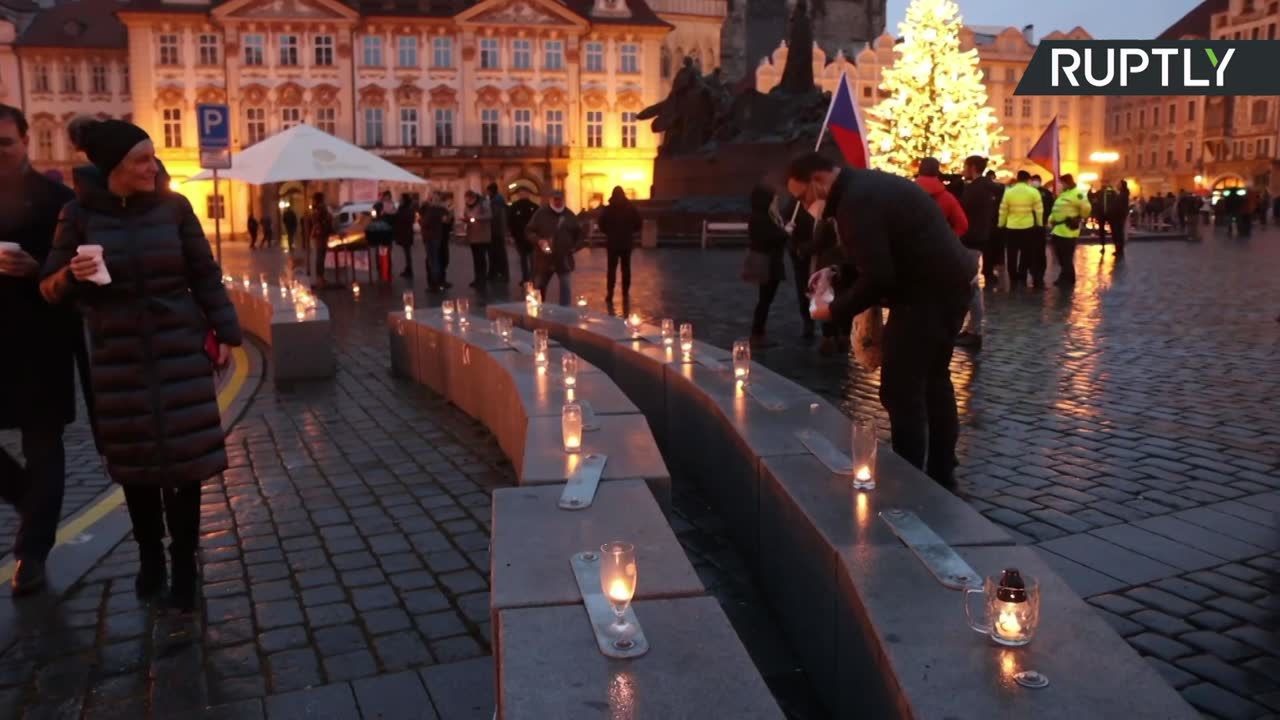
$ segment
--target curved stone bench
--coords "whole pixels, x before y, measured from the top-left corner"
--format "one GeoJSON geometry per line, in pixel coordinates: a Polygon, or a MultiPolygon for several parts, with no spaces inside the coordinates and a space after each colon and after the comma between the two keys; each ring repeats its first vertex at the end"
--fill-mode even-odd
{"type": "Polygon", "coordinates": [[[570,349],[593,358],[634,399],[654,425],[674,482],[697,482],[715,504],[780,619],[787,636],[821,698],[836,717],[971,718],[994,717],[1111,717],[1194,718],[1192,708],[1029,548],[1015,546],[1008,534],[883,446],[878,453],[876,491],[854,491],[847,477],[833,474],[794,435],[799,428],[815,432],[847,454],[851,446],[851,422],[822,398],[755,363],[751,371],[753,393],[734,383],[725,352],[695,344],[695,355],[726,367],[681,362],[678,351],[657,345],[655,328],[645,325],[636,339],[619,319],[546,305],[532,318],[520,304],[489,306],[490,316],[505,315],[525,329],[543,328],[570,349]],[[1036,641],[1021,649],[1001,649],[970,630],[963,615],[962,594],[942,586],[878,516],[885,509],[911,510],[985,577],[1012,565],[1039,579],[1042,589],[1042,624],[1036,641]],[[1031,691],[1015,684],[1012,673],[1033,668],[1050,677],[1050,687],[1031,691]]]}
{"type": "Polygon", "coordinates": [[[618,699],[637,697],[632,718],[721,717],[723,707],[734,708],[734,718],[781,718],[782,714],[717,602],[706,593],[671,529],[660,504],[670,503],[670,477],[643,415],[603,372],[581,359],[574,400],[590,404],[600,429],[584,433],[584,450],[608,453],[608,463],[591,507],[572,512],[556,505],[577,460],[561,451],[560,410],[567,397],[558,374],[563,348],[551,347],[548,369],[537,369],[532,357],[514,346],[533,344],[529,332],[515,328],[511,344],[494,335],[479,317],[465,329],[445,320],[439,310],[416,309],[411,320],[400,313],[388,314],[393,372],[431,387],[490,429],[517,470],[519,487],[495,490],[492,499],[490,599],[500,718],[606,718],[616,716],[618,699]],[[652,647],[646,656],[626,661],[608,660],[598,651],[569,562],[572,555],[621,538],[636,545],[640,577],[634,607],[652,647]]]}
{"type": "Polygon", "coordinates": [[[315,308],[301,321],[297,317],[293,300],[281,297],[279,285],[268,285],[265,295],[260,285],[254,284],[247,287],[237,282],[226,282],[226,287],[243,329],[261,340],[268,348],[268,369],[274,381],[321,379],[333,377],[336,372],[329,313],[326,305],[317,299],[315,308]]]}

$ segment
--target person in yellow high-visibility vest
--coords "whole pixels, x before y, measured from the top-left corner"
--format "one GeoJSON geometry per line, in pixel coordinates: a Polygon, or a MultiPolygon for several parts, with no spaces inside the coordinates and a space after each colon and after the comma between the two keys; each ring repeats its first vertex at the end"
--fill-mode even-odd
{"type": "Polygon", "coordinates": [[[1024,288],[1030,266],[1028,253],[1038,246],[1043,253],[1043,202],[1039,191],[1029,184],[1030,174],[1026,171],[1019,171],[1016,177],[1017,181],[1004,192],[999,206],[997,227],[1007,231],[1007,257],[1006,268],[1012,280],[1012,288],[1024,288]]]}
{"type": "Polygon", "coordinates": [[[1053,250],[1061,271],[1055,283],[1059,288],[1073,285],[1075,281],[1074,254],[1082,226],[1091,213],[1091,205],[1084,192],[1078,188],[1071,174],[1065,174],[1059,179],[1064,189],[1054,203],[1049,219],[1053,250]]]}

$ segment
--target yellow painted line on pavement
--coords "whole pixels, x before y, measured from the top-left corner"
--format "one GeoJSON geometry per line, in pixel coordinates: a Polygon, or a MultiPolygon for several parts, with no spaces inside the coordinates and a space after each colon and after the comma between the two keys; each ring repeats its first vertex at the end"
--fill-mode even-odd
{"type": "MultiPolygon", "coordinates": [[[[55,546],[66,544],[78,538],[91,526],[103,517],[120,506],[124,500],[123,489],[116,483],[110,492],[77,514],[69,521],[60,527],[56,536],[55,546]]],[[[217,403],[221,413],[226,413],[244,385],[248,374],[248,354],[241,348],[235,346],[232,350],[233,358],[232,375],[217,395],[217,403]]],[[[16,561],[10,555],[0,567],[0,584],[8,583],[16,569],[16,561]]]]}

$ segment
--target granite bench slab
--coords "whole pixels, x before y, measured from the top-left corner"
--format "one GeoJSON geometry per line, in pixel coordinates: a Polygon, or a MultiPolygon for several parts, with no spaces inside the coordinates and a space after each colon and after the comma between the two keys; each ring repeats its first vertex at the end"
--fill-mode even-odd
{"type": "Polygon", "coordinates": [[[268,370],[274,381],[325,379],[336,375],[336,367],[329,311],[326,305],[317,299],[315,306],[299,321],[292,300],[280,297],[280,287],[269,285],[265,294],[259,285],[244,286],[240,283],[225,283],[228,293],[243,328],[268,346],[268,370]]]}
{"type": "MultiPolygon", "coordinates": [[[[643,416],[631,415],[597,415],[600,429],[583,434],[582,454],[601,453],[608,456],[601,482],[624,479],[641,479],[646,481],[662,508],[670,508],[671,480],[669,472],[643,416]]],[[[574,455],[564,452],[560,417],[532,417],[529,422],[524,455],[516,463],[518,480],[521,485],[565,484],[579,459],[574,455]]]]}

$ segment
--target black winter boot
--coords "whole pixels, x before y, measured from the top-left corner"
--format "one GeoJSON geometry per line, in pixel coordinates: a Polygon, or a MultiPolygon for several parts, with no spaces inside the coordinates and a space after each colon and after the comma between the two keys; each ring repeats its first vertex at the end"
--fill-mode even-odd
{"type": "Polygon", "coordinates": [[[138,597],[142,599],[150,599],[160,594],[164,589],[167,578],[166,565],[163,544],[158,541],[153,542],[139,543],[140,565],[139,572],[135,580],[135,589],[138,597]]]}
{"type": "Polygon", "coordinates": [[[195,552],[190,550],[184,550],[171,546],[170,550],[173,568],[169,602],[171,607],[181,612],[189,612],[194,609],[196,597],[196,577],[197,573],[195,552]]]}

